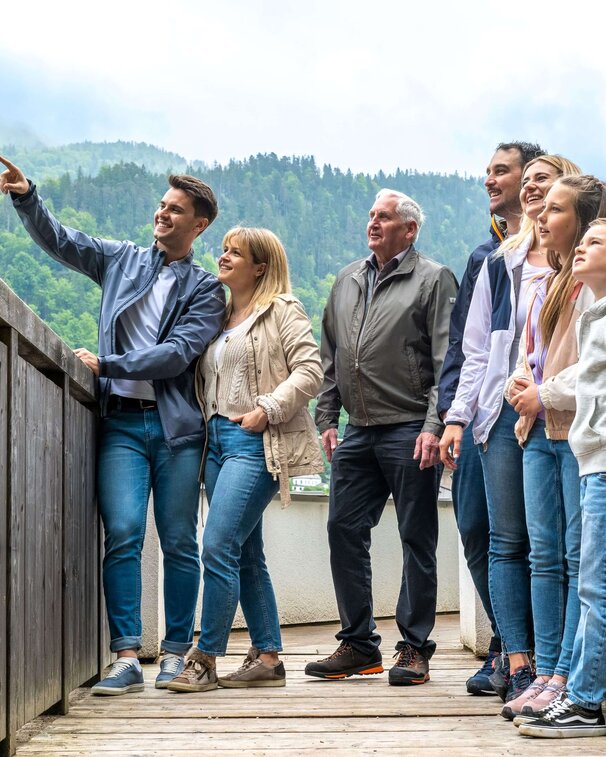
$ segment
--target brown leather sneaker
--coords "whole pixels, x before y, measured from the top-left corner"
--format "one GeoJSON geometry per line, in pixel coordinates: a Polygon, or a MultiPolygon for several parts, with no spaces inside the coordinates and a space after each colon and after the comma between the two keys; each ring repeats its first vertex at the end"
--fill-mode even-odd
{"type": "Polygon", "coordinates": [[[411,685],[422,684],[430,680],[429,669],[429,659],[423,655],[422,652],[411,645],[406,643],[402,649],[396,654],[397,659],[394,665],[389,671],[388,681],[390,685],[411,685]]]}
{"type": "Polygon", "coordinates": [[[341,679],[356,674],[360,675],[377,674],[383,672],[382,657],[378,648],[370,657],[357,650],[348,642],[342,641],[339,647],[327,658],[306,664],[305,675],[329,679],[341,679]]]}
{"type": "Polygon", "coordinates": [[[266,664],[259,658],[260,652],[257,648],[251,647],[241,667],[233,672],[218,678],[219,686],[227,688],[279,687],[285,686],[286,680],[284,665],[280,662],[274,666],[266,664]]]}
{"type": "Polygon", "coordinates": [[[198,649],[194,647],[185,658],[185,666],[182,672],[170,681],[167,686],[170,691],[181,692],[200,692],[218,688],[218,683],[215,664],[209,657],[198,649]]]}

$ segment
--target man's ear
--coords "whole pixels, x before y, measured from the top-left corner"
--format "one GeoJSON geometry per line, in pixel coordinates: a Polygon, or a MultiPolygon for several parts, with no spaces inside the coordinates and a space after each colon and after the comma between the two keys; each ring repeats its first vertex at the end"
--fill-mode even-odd
{"type": "Polygon", "coordinates": [[[406,234],[408,241],[412,242],[416,236],[418,232],[418,226],[415,220],[410,220],[407,224],[407,230],[406,234]]]}
{"type": "Polygon", "coordinates": [[[209,225],[209,219],[204,217],[200,217],[197,221],[195,228],[199,236],[209,225]]]}

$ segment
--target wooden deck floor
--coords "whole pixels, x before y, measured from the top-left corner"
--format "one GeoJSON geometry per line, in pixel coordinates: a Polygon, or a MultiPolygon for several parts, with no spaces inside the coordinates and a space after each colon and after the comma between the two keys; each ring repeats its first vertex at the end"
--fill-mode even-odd
{"type": "MultiPolygon", "coordinates": [[[[440,616],[434,636],[439,645],[431,666],[431,683],[416,687],[389,687],[386,674],[333,681],[306,678],[302,672],[306,663],[334,651],[336,625],[291,627],[283,630],[288,684],[284,689],[252,690],[218,690],[200,694],[182,695],[154,689],[153,682],[158,669],[155,665],[144,666],[147,687],[144,693],[105,698],[86,696],[72,706],[69,715],[55,720],[47,728],[18,749],[17,756],[55,757],[73,755],[97,755],[101,757],[196,757],[209,754],[288,755],[327,752],[333,755],[439,755],[491,757],[495,755],[606,755],[606,739],[552,740],[530,740],[518,735],[516,728],[498,715],[500,707],[496,697],[471,697],[465,693],[464,681],[478,667],[474,656],[462,649],[458,636],[458,615],[440,616]]],[[[237,667],[249,646],[244,632],[235,632],[230,639],[229,655],[219,666],[220,673],[237,667]]],[[[389,667],[389,655],[397,637],[394,621],[382,621],[384,665],[389,667]]]]}

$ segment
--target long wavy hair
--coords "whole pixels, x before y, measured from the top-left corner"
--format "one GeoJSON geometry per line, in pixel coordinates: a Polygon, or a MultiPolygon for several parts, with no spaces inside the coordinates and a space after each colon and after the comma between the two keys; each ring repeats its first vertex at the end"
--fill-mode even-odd
{"type": "Polygon", "coordinates": [[[548,263],[553,270],[547,282],[548,291],[539,315],[539,332],[545,346],[549,345],[561,312],[571,297],[576,283],[572,272],[573,254],[582,237],[594,220],[606,216],[606,189],[602,181],[591,175],[566,176],[559,179],[557,183],[569,190],[577,220],[575,237],[570,249],[563,251],[549,250],[547,254],[548,263]]]}

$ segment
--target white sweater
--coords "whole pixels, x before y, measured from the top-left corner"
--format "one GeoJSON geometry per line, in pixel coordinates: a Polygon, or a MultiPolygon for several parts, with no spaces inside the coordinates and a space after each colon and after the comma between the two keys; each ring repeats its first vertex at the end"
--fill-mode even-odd
{"type": "Polygon", "coordinates": [[[569,443],[578,461],[580,474],[606,473],[606,297],[599,300],[580,316],[578,323],[579,360],[576,387],[576,413],[569,435],[569,443]]]}

